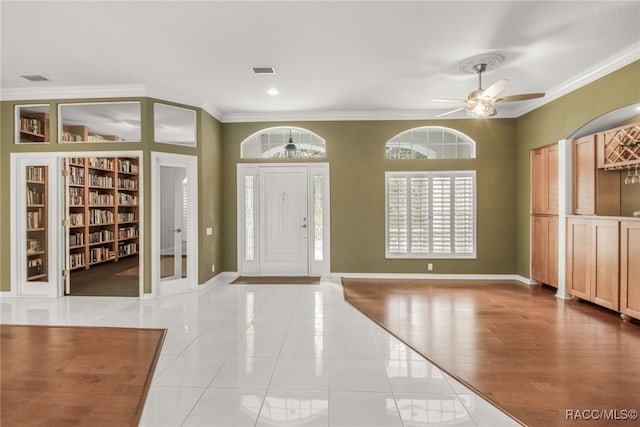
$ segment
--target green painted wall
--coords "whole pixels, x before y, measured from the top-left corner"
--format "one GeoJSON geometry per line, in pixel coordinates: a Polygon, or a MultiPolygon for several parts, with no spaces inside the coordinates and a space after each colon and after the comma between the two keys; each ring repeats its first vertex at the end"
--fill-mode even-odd
{"type": "MultiPolygon", "coordinates": [[[[0,105],[0,203],[4,206],[9,206],[10,181],[9,176],[10,154],[30,152],[37,153],[63,152],[122,151],[143,151],[143,176],[144,182],[143,205],[145,216],[142,226],[146,230],[151,230],[151,153],[153,151],[195,155],[200,165],[199,184],[199,236],[204,236],[206,227],[220,225],[220,176],[220,123],[206,112],[196,108],[198,120],[198,147],[194,148],[153,142],[153,102],[157,101],[189,108],[190,107],[150,98],[111,98],[107,99],[84,99],[5,101],[0,105]],[[59,103],[85,102],[103,102],[121,101],[141,101],[142,143],[95,143],[87,144],[57,143],[57,111],[59,103]],[[46,104],[51,103],[50,130],[51,144],[14,144],[14,105],[27,104],[46,104]],[[202,188],[207,188],[210,192],[203,192],[202,188]]],[[[0,241],[0,291],[10,291],[10,244],[9,240],[10,220],[8,209],[0,209],[0,236],[8,236],[0,241]]],[[[220,234],[215,234],[207,238],[201,237],[199,241],[199,257],[221,265],[220,234]]],[[[145,249],[143,263],[145,283],[144,288],[145,293],[151,292],[151,251],[145,249]]],[[[211,271],[211,267],[201,264],[198,279],[199,284],[205,282],[215,275],[211,271]]],[[[144,232],[144,248],[151,248],[151,232],[144,232]]]]}
{"type": "MultiPolygon", "coordinates": [[[[529,276],[529,150],[563,139],[593,119],[623,106],[640,102],[640,63],[638,61],[516,119],[388,121],[338,121],[314,122],[222,123],[198,108],[198,148],[192,148],[153,143],[152,106],[154,99],[133,99],[141,101],[143,122],[142,143],[87,144],[82,146],[83,151],[120,150],[139,150],[144,152],[144,210],[150,213],[150,152],[158,151],[197,155],[199,163],[199,283],[203,283],[222,271],[237,270],[236,221],[236,166],[240,161],[240,143],[254,132],[270,126],[297,126],[309,129],[327,139],[327,158],[331,171],[331,272],[426,273],[426,263],[433,262],[434,273],[479,274],[518,274],[525,277],[529,276]],[[449,170],[476,169],[478,179],[478,257],[474,260],[410,260],[384,259],[384,172],[402,170],[449,170]],[[477,158],[473,160],[390,161],[384,159],[385,142],[403,130],[426,125],[446,126],[467,134],[477,142],[477,158]],[[206,236],[205,229],[213,227],[213,236],[206,236]]],[[[18,145],[13,143],[13,118],[15,104],[52,103],[51,134],[56,135],[57,102],[88,102],[82,100],[39,100],[24,102],[2,102],[0,109],[0,205],[9,207],[9,155],[13,152],[62,152],[79,150],[78,144],[18,145]]],[[[9,209],[0,209],[0,291],[10,290],[9,209]]],[[[145,292],[150,292],[151,263],[149,250],[144,252],[145,292]]],[[[144,227],[150,229],[150,215],[146,215],[144,227]]],[[[150,246],[150,233],[145,233],[145,246],[150,246]]],[[[114,101],[114,99],[96,99],[90,101],[114,101]]]]}
{"type": "Polygon", "coordinates": [[[200,111],[199,117],[200,143],[201,154],[199,158],[199,227],[200,231],[199,248],[199,283],[204,283],[222,271],[223,260],[222,239],[223,230],[222,215],[222,146],[221,139],[222,127],[220,122],[204,111],[200,111]],[[213,234],[206,237],[206,231],[208,227],[212,228],[213,234]],[[215,265],[215,274],[212,270],[212,265],[215,265]]]}
{"type": "Polygon", "coordinates": [[[529,277],[530,242],[529,217],[530,208],[529,191],[529,151],[534,148],[545,146],[566,138],[580,128],[598,117],[622,107],[640,102],[640,60],[631,64],[545,105],[517,119],[516,133],[517,149],[517,273],[524,277],[529,277]]]}
{"type": "Polygon", "coordinates": [[[327,140],[327,160],[330,164],[331,184],[331,272],[413,273],[426,273],[428,261],[434,264],[433,273],[482,274],[515,274],[516,236],[516,161],[515,119],[493,119],[486,120],[378,121],[289,122],[273,123],[224,123],[223,130],[223,221],[226,227],[222,242],[225,249],[224,270],[237,271],[236,220],[236,166],[240,161],[240,143],[254,132],[273,126],[299,126],[314,132],[327,140]],[[456,170],[477,169],[478,223],[477,260],[443,260],[385,259],[385,238],[384,177],[385,171],[413,170],[456,170]],[[470,160],[430,160],[394,161],[385,159],[385,144],[392,137],[405,130],[424,125],[446,126],[465,133],[477,142],[477,158],[470,160]]]}

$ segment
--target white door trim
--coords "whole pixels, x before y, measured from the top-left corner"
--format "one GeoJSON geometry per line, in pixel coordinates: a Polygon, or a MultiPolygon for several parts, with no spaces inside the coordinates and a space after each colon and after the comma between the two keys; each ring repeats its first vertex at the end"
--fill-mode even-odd
{"type": "Polygon", "coordinates": [[[151,226],[152,232],[151,236],[152,274],[152,296],[160,296],[181,293],[191,290],[198,290],[198,238],[197,234],[198,228],[198,160],[196,156],[157,152],[151,152],[151,179],[152,185],[151,201],[152,211],[157,213],[151,216],[151,226]],[[160,237],[160,198],[159,187],[161,166],[182,167],[187,169],[188,199],[189,209],[187,221],[189,225],[187,231],[187,277],[168,283],[163,287],[160,278],[160,248],[161,244],[160,237]]]}
{"type": "MultiPolygon", "coordinates": [[[[64,282],[62,273],[66,265],[66,254],[64,250],[65,228],[60,225],[66,214],[63,200],[64,195],[63,159],[70,157],[139,157],[139,199],[144,201],[143,162],[143,151],[79,151],[40,153],[29,152],[23,153],[10,153],[10,201],[11,247],[17,249],[11,251],[10,257],[11,269],[11,290],[3,295],[12,296],[37,296],[55,298],[64,296],[64,282]],[[25,180],[21,173],[24,166],[34,162],[40,162],[49,167],[49,274],[48,285],[33,285],[26,283],[22,260],[26,259],[26,245],[25,236],[18,231],[25,229],[23,214],[25,210],[26,196],[24,190],[25,180]]],[[[143,266],[144,252],[144,244],[140,243],[139,247],[139,298],[143,298],[144,292],[144,270],[143,266]]],[[[144,242],[144,203],[139,203],[139,210],[140,220],[139,225],[140,242],[144,242]]]]}
{"type": "Polygon", "coordinates": [[[307,240],[308,244],[308,274],[314,276],[330,275],[330,176],[329,163],[322,162],[304,163],[294,163],[237,163],[237,191],[236,195],[237,213],[236,221],[237,229],[237,270],[240,275],[254,276],[260,275],[259,258],[260,247],[259,232],[260,215],[258,203],[259,197],[258,191],[260,186],[258,182],[260,168],[307,167],[307,211],[309,215],[307,240]],[[314,180],[317,176],[322,178],[322,224],[321,247],[316,249],[314,210],[314,180]],[[249,220],[253,222],[253,236],[247,236],[245,222],[245,207],[246,203],[252,203],[249,220]],[[245,179],[253,183],[253,194],[245,194],[245,179]],[[252,247],[248,247],[247,241],[252,242],[252,247]]]}

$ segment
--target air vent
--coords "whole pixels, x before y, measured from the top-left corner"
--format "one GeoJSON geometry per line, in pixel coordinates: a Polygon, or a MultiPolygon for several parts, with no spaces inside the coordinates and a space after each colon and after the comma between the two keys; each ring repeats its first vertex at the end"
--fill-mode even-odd
{"type": "Polygon", "coordinates": [[[35,74],[28,74],[19,76],[30,81],[37,82],[45,81],[49,81],[49,79],[41,75],[35,74]]]}
{"type": "Polygon", "coordinates": [[[254,74],[259,75],[271,75],[276,73],[274,67],[272,66],[269,66],[265,67],[252,67],[254,74]]]}

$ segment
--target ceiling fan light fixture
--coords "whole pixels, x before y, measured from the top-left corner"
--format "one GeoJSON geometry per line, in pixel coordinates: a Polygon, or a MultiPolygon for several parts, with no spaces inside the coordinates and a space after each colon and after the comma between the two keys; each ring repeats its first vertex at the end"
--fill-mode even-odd
{"type": "Polygon", "coordinates": [[[489,99],[477,98],[467,100],[466,111],[473,116],[478,117],[488,117],[492,116],[496,114],[496,112],[493,101],[489,99]]]}

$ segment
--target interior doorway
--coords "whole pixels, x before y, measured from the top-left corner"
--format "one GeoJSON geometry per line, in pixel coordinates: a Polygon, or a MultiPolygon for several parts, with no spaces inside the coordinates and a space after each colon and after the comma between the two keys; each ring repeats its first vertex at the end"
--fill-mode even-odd
{"type": "Polygon", "coordinates": [[[154,289],[155,295],[169,295],[197,289],[198,267],[198,240],[197,236],[198,224],[198,213],[197,157],[193,156],[154,152],[151,156],[152,178],[152,207],[154,214],[152,218],[152,266],[154,289]]]}
{"type": "Polygon", "coordinates": [[[106,155],[66,157],[62,159],[64,187],[63,198],[64,213],[65,279],[65,294],[73,296],[95,296],[140,297],[140,257],[141,207],[140,156],[123,154],[118,156],[106,155]]]}

